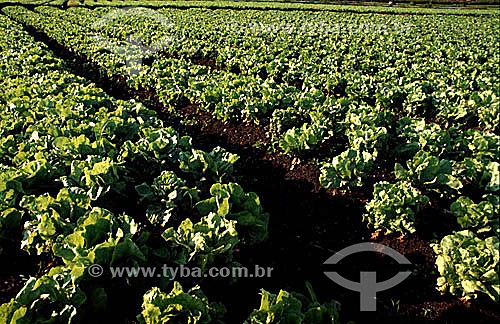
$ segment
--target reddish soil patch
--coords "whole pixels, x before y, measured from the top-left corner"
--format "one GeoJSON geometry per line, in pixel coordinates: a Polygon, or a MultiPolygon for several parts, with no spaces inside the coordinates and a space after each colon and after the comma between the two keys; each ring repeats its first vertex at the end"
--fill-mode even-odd
{"type": "Polygon", "coordinates": [[[200,65],[209,67],[216,70],[220,70],[223,69],[219,66],[218,66],[216,61],[215,58],[208,57],[210,58],[195,58],[191,59],[191,62],[196,65],[200,65]]]}

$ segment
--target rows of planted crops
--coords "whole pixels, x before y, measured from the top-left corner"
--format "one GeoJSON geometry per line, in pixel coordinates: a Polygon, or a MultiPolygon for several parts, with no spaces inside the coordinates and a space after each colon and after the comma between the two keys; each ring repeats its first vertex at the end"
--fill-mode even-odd
{"type": "MultiPolygon", "coordinates": [[[[268,237],[269,214],[264,211],[258,196],[239,185],[233,171],[238,156],[219,147],[209,151],[195,149],[191,139],[164,125],[158,115],[138,101],[122,101],[109,96],[90,81],[69,73],[66,64],[26,30],[35,30],[70,51],[77,58],[97,67],[106,77],[122,76],[129,88],[151,91],[172,116],[181,113],[187,102],[219,119],[250,123],[265,130],[270,144],[267,150],[315,164],[320,171],[319,184],[331,194],[345,194],[369,188],[371,196],[363,207],[363,220],[372,232],[406,234],[418,232],[423,210],[431,207],[444,217],[432,219],[437,225],[453,218],[455,230],[435,238],[432,245],[436,259],[436,287],[440,292],[467,298],[482,295],[499,302],[500,124],[500,49],[500,21],[493,15],[468,16],[450,15],[384,15],[329,12],[195,9],[127,9],[136,15],[124,15],[113,7],[73,8],[11,6],[3,8],[0,17],[0,104],[4,107],[0,112],[0,239],[17,242],[22,250],[34,255],[50,255],[57,263],[37,278],[30,278],[16,297],[0,307],[0,323],[43,323],[53,316],[60,322],[89,321],[106,299],[106,289],[89,278],[88,269],[93,263],[109,267],[172,264],[198,266],[204,271],[213,265],[234,265],[233,251],[263,243],[268,237]]],[[[162,323],[171,317],[182,318],[179,323],[223,323],[225,307],[196,288],[167,285],[146,291],[139,322],[162,323]]],[[[309,297],[283,291],[278,296],[262,291],[262,306],[251,314],[246,323],[338,323],[338,303],[319,304],[312,290],[309,297]],[[300,322],[279,322],[292,314],[300,322]]]]}
{"type": "MultiPolygon", "coordinates": [[[[455,15],[490,15],[492,12],[481,7],[475,6],[472,0],[470,8],[460,8],[461,10],[445,5],[440,8],[435,6],[431,8],[419,7],[415,7],[409,3],[402,2],[394,3],[401,6],[393,6],[392,2],[386,3],[382,3],[370,2],[368,6],[361,2],[350,4],[345,4],[333,3],[333,4],[313,2],[275,1],[202,1],[190,0],[186,1],[180,0],[171,1],[157,0],[83,0],[82,2],[88,6],[116,6],[120,7],[137,6],[158,7],[181,8],[232,9],[238,10],[251,9],[259,10],[304,11],[322,11],[343,12],[366,13],[399,14],[415,14],[420,15],[424,14],[432,15],[436,14],[455,15]]],[[[61,0],[54,0],[49,2],[50,5],[56,4],[61,0]]],[[[40,4],[47,4],[42,0],[33,0],[40,4]]]]}
{"type": "MultiPolygon", "coordinates": [[[[363,2],[349,5],[336,3],[337,4],[295,2],[275,1],[229,1],[219,0],[215,1],[177,0],[172,1],[166,0],[58,0],[0,0],[0,4],[10,4],[14,3],[28,5],[46,5],[70,7],[78,5],[83,5],[91,7],[105,6],[116,7],[125,7],[140,6],[154,8],[177,8],[182,9],[195,8],[218,9],[247,10],[245,9],[260,10],[291,11],[321,11],[342,12],[365,13],[398,14],[432,15],[439,14],[461,16],[473,16],[491,15],[493,11],[487,10],[483,7],[475,5],[473,0],[470,5],[459,9],[444,5],[433,6],[432,8],[425,8],[421,3],[418,8],[403,2],[399,3],[395,6],[389,3],[377,3],[371,2],[369,6],[363,6],[363,2]]],[[[494,7],[490,9],[499,9],[494,7]]]]}
{"type": "MultiPolygon", "coordinates": [[[[265,239],[267,235],[268,214],[263,211],[257,196],[233,182],[233,164],[239,157],[218,147],[210,152],[193,149],[190,137],[182,137],[171,128],[165,128],[154,112],[137,102],[115,100],[88,81],[67,72],[63,62],[23,30],[22,26],[3,16],[0,20],[2,95],[0,156],[1,202],[0,236],[2,240],[18,239],[20,227],[24,227],[20,247],[31,254],[49,254],[56,258],[58,265],[46,270],[40,277],[29,279],[16,297],[0,307],[0,323],[43,323],[52,319],[58,322],[94,321],[92,313],[105,306],[106,291],[103,287],[88,284],[91,278],[87,271],[92,264],[123,266],[182,264],[200,267],[204,271],[213,264],[232,265],[232,252],[237,245],[250,246],[265,239]],[[144,214],[127,215],[121,211],[129,199],[139,199],[144,214]],[[159,243],[154,234],[160,232],[162,239],[159,243]]],[[[146,323],[158,323],[175,314],[188,321],[197,320],[201,323],[217,323],[225,311],[222,305],[210,303],[199,288],[184,289],[177,282],[171,292],[163,292],[157,287],[144,294],[143,312],[138,317],[146,323]],[[177,303],[183,306],[176,310],[167,305],[177,303]]],[[[320,308],[316,300],[296,311],[307,313],[300,316],[328,316],[337,320],[337,304],[326,304],[320,308]]],[[[296,298],[284,291],[279,297],[263,292],[277,308],[298,302],[296,298]]],[[[265,309],[249,316],[249,323],[256,323],[267,316],[265,309]]]]}

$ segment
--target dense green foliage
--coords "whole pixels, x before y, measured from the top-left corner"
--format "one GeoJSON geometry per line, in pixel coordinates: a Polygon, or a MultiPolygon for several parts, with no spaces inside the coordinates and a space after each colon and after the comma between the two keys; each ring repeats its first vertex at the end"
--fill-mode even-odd
{"type": "Polygon", "coordinates": [[[438,256],[436,262],[440,276],[437,281],[437,289],[443,292],[448,291],[454,295],[463,296],[473,296],[480,292],[487,294],[489,297],[498,302],[500,294],[500,286],[498,270],[500,261],[499,252],[499,239],[495,236],[489,237],[484,240],[478,237],[471,231],[465,230],[443,238],[440,243],[433,246],[435,251],[438,256]]]}
{"type": "MultiPolygon", "coordinates": [[[[388,13],[448,14],[461,15],[475,14],[478,15],[490,15],[494,13],[494,9],[489,10],[470,8],[471,9],[461,7],[455,8],[440,8],[430,9],[426,8],[402,7],[394,6],[388,2],[383,3],[379,6],[372,6],[376,3],[370,3],[370,6],[349,5],[341,4],[329,4],[322,1],[318,3],[295,1],[227,1],[221,0],[195,1],[191,0],[187,1],[179,0],[172,1],[166,0],[83,0],[79,1],[75,1],[88,5],[117,6],[146,6],[157,7],[190,8],[197,7],[210,9],[225,8],[266,9],[271,10],[307,10],[328,11],[351,12],[363,13],[365,12],[388,13]]],[[[421,0],[407,2],[416,3],[423,2],[421,0]]],[[[474,0],[467,3],[473,5],[474,0]]],[[[444,1],[430,1],[433,3],[444,1]]],[[[61,0],[52,0],[52,3],[61,0]]],[[[428,1],[422,0],[428,5],[428,1]]],[[[45,0],[34,0],[42,2],[45,0]]],[[[32,1],[30,0],[20,0],[23,1],[32,1]]],[[[400,1],[394,3],[402,3],[400,1]]]]}
{"type": "Polygon", "coordinates": [[[172,128],[165,128],[154,112],[135,102],[114,100],[90,82],[66,72],[62,62],[25,32],[22,27],[2,16],[0,20],[0,36],[2,43],[2,88],[7,90],[0,97],[5,108],[1,112],[2,149],[0,153],[1,167],[1,239],[16,240],[23,229],[22,248],[30,253],[54,255],[64,266],[51,269],[41,277],[29,279],[20,293],[9,303],[2,305],[2,323],[45,323],[51,315],[58,322],[73,322],[86,316],[78,310],[97,307],[90,296],[100,295],[99,302],[105,302],[106,292],[101,288],[80,288],[80,284],[90,281],[88,268],[95,263],[104,266],[141,266],[152,258],[160,258],[163,263],[200,265],[204,268],[217,260],[231,266],[231,251],[241,239],[251,245],[266,239],[268,214],[264,213],[256,193],[248,193],[238,184],[224,181],[231,179],[236,156],[218,148],[208,152],[192,149],[191,138],[179,136],[172,128]],[[136,192],[147,204],[146,217],[157,228],[165,227],[163,247],[153,244],[145,225],[120,212],[120,205],[135,197],[136,192]],[[153,178],[151,188],[143,179],[153,178]],[[241,223],[245,234],[237,233],[241,223]]]}
{"type": "MultiPolygon", "coordinates": [[[[234,250],[263,243],[269,236],[269,217],[256,193],[244,189],[236,175],[238,156],[219,147],[205,151],[165,123],[141,102],[117,100],[87,80],[70,73],[65,63],[24,29],[23,24],[52,40],[109,78],[118,77],[132,89],[152,91],[170,114],[177,117],[188,101],[218,119],[253,123],[259,127],[267,127],[271,150],[303,160],[311,156],[320,169],[319,184],[331,192],[347,193],[363,188],[372,194],[364,207],[363,219],[371,229],[405,234],[417,231],[426,208],[440,208],[439,213],[456,218],[458,233],[450,233],[432,247],[437,255],[438,290],[460,296],[473,296],[480,292],[498,301],[498,259],[500,164],[499,22],[492,12],[387,8],[366,9],[348,6],[316,6],[314,10],[221,10],[217,6],[293,9],[308,9],[310,5],[235,2],[189,2],[190,9],[180,10],[187,2],[166,2],[158,9],[128,9],[136,15],[123,15],[107,2],[95,1],[106,6],[93,8],[40,6],[32,10],[21,6],[4,7],[0,19],[0,241],[14,242],[30,254],[49,256],[61,265],[27,281],[18,296],[0,307],[0,323],[45,323],[52,313],[58,322],[86,321],[93,310],[105,307],[106,289],[89,285],[89,266],[137,266],[157,263],[197,266],[204,272],[213,265],[235,265],[234,250]],[[380,15],[373,12],[432,13],[436,15],[380,15]],[[106,50],[102,46],[102,36],[109,42],[106,50]]],[[[145,293],[140,322],[161,323],[172,318],[174,322],[207,323],[222,320],[223,307],[210,302],[198,287],[184,292],[180,283],[152,289],[145,293]]],[[[277,296],[263,290],[260,308],[253,311],[246,323],[339,323],[337,303],[319,304],[315,297],[281,291],[277,296]]],[[[122,1],[119,5],[127,6],[135,1],[122,1]]]]}
{"type": "Polygon", "coordinates": [[[323,304],[319,303],[309,283],[308,288],[310,294],[310,298],[298,293],[291,293],[282,290],[276,295],[270,293],[265,290],[261,290],[261,303],[259,309],[255,309],[244,324],[335,324],[340,323],[338,310],[339,311],[340,305],[334,302],[323,304]]]}
{"type": "Polygon", "coordinates": [[[396,231],[402,232],[407,231],[412,233],[415,232],[414,222],[418,211],[429,202],[429,198],[413,187],[407,182],[399,182],[395,184],[391,184],[387,182],[380,182],[374,185],[373,199],[366,206],[366,213],[363,218],[376,229],[384,229],[388,232],[396,231]]]}
{"type": "Polygon", "coordinates": [[[222,323],[217,318],[226,311],[223,306],[211,303],[207,299],[199,287],[195,287],[184,293],[182,286],[178,282],[174,282],[174,286],[171,292],[167,294],[162,292],[159,288],[153,288],[145,293],[141,313],[138,317],[140,323],[150,324],[173,323],[188,323],[197,324],[222,323]]]}

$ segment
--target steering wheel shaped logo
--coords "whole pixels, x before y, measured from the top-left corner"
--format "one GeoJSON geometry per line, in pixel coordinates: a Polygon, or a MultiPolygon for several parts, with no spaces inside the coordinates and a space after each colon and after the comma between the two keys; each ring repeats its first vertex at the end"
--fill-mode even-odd
{"type": "MultiPolygon", "coordinates": [[[[411,274],[411,271],[404,271],[385,281],[381,282],[376,282],[376,272],[360,272],[360,282],[355,282],[347,279],[341,276],[336,272],[324,272],[329,278],[341,286],[351,290],[360,292],[360,311],[376,311],[376,292],[389,289],[399,284],[411,274]]],[[[400,264],[412,264],[407,258],[395,250],[386,246],[381,244],[365,242],[350,246],[339,251],[328,259],[324,264],[336,264],[345,257],[352,254],[362,252],[378,252],[388,255],[394,259],[400,264]]]]}
{"type": "MultiPolygon", "coordinates": [[[[154,53],[162,50],[172,43],[175,38],[171,36],[164,36],[153,44],[149,46],[143,46],[142,37],[134,35],[127,35],[126,41],[116,42],[110,40],[100,35],[95,35],[91,37],[101,47],[115,54],[125,55],[126,73],[130,75],[138,75],[141,69],[143,58],[154,53]]],[[[125,16],[141,16],[153,19],[159,23],[166,31],[175,26],[169,19],[157,12],[148,8],[136,7],[127,7],[111,11],[97,20],[92,26],[92,30],[98,30],[103,28],[116,19],[125,16]]]]}

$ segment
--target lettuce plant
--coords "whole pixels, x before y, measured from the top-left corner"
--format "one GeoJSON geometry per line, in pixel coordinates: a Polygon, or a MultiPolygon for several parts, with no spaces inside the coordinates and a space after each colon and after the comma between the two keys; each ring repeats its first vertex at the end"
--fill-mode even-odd
{"type": "Polygon", "coordinates": [[[472,129],[467,131],[466,144],[468,148],[472,153],[473,156],[477,159],[494,160],[498,160],[498,153],[500,150],[500,136],[493,133],[484,132],[478,130],[472,129]]]}
{"type": "MultiPolygon", "coordinates": [[[[139,157],[143,158],[150,163],[160,164],[170,160],[178,160],[181,151],[191,149],[191,145],[190,138],[185,136],[181,137],[172,127],[160,127],[156,125],[151,126],[141,126],[138,140],[134,142],[130,140],[125,141],[120,150],[120,155],[122,160],[128,160],[133,161],[139,157]]],[[[160,121],[157,122],[161,125],[160,121]]]]}
{"type": "Polygon", "coordinates": [[[55,152],[59,157],[68,161],[85,159],[86,156],[98,153],[96,148],[86,136],[82,134],[76,137],[64,137],[62,136],[55,138],[52,144],[55,152]]]}
{"type": "Polygon", "coordinates": [[[500,163],[489,161],[485,159],[475,158],[466,158],[462,161],[455,164],[453,171],[454,176],[458,178],[459,177],[463,179],[477,188],[489,192],[495,192],[500,190],[500,163]]]}
{"type": "Polygon", "coordinates": [[[470,99],[469,99],[468,103],[472,109],[477,110],[477,114],[479,118],[479,125],[486,129],[498,132],[500,129],[500,99],[494,91],[490,90],[478,92],[473,92],[470,99]]]}
{"type": "Polygon", "coordinates": [[[351,149],[363,152],[369,152],[376,158],[379,153],[385,153],[387,147],[387,143],[389,138],[387,129],[389,114],[384,111],[380,112],[373,108],[365,106],[360,106],[349,110],[343,122],[346,128],[345,134],[346,132],[351,149]]]}
{"type": "Polygon", "coordinates": [[[5,324],[31,324],[54,323],[79,323],[82,315],[78,312],[87,299],[85,293],[72,281],[70,270],[63,267],[54,267],[46,274],[37,279],[32,277],[27,281],[17,296],[6,303],[0,306],[0,323],[5,324]]]}
{"type": "Polygon", "coordinates": [[[321,185],[327,189],[331,189],[360,186],[363,184],[362,177],[364,173],[370,170],[376,157],[376,153],[372,154],[368,152],[362,152],[350,149],[348,149],[332,159],[332,163],[325,163],[321,169],[320,181],[321,185]]]}
{"type": "Polygon", "coordinates": [[[397,179],[408,181],[424,190],[439,192],[442,196],[445,192],[449,193],[461,189],[463,185],[452,173],[452,163],[448,160],[441,160],[437,157],[429,154],[423,151],[419,151],[412,159],[407,161],[407,170],[400,164],[396,162],[394,169],[394,173],[397,179]]]}
{"type": "Polygon", "coordinates": [[[379,127],[371,125],[366,124],[362,124],[354,128],[353,124],[347,132],[347,134],[351,148],[359,151],[378,152],[383,149],[386,145],[388,139],[387,130],[385,127],[379,127]]]}
{"type": "Polygon", "coordinates": [[[112,213],[102,208],[94,207],[90,212],[78,219],[77,225],[71,233],[63,238],[61,242],[55,243],[52,247],[53,254],[58,257],[62,258],[63,262],[70,268],[74,280],[78,280],[83,276],[87,274],[87,268],[93,264],[117,266],[125,264],[132,266],[137,266],[146,261],[146,256],[139,246],[145,240],[144,236],[135,235],[138,233],[138,228],[134,221],[126,215],[116,216],[112,213]]]}
{"type": "Polygon", "coordinates": [[[261,288],[261,302],[260,307],[252,312],[244,324],[339,324],[339,304],[333,301],[329,303],[321,304],[319,303],[309,284],[308,286],[311,296],[309,298],[301,294],[293,292],[292,293],[282,290],[276,295],[270,293],[261,288]]]}
{"type": "Polygon", "coordinates": [[[500,288],[498,271],[500,258],[499,253],[499,239],[495,236],[489,237],[483,240],[467,229],[444,237],[439,244],[433,244],[432,246],[437,256],[436,263],[440,276],[437,280],[437,289],[443,293],[449,291],[451,294],[462,297],[476,297],[478,293],[483,293],[489,296],[493,300],[497,302],[499,301],[500,288]]]}
{"type": "Polygon", "coordinates": [[[170,293],[163,293],[160,289],[155,287],[146,292],[143,298],[142,311],[137,317],[140,324],[160,324],[164,323],[183,324],[187,323],[192,324],[197,324],[222,323],[218,320],[226,311],[224,307],[219,304],[209,302],[207,298],[198,286],[185,291],[179,282],[174,282],[174,286],[170,293]]]}
{"type": "Polygon", "coordinates": [[[459,197],[450,207],[451,213],[456,217],[458,222],[463,229],[474,229],[479,233],[489,231],[499,233],[499,223],[498,216],[500,213],[499,200],[499,196],[493,195],[488,195],[484,197],[487,199],[476,204],[471,198],[464,196],[459,197]]]}
{"type": "Polygon", "coordinates": [[[65,187],[78,187],[86,189],[89,196],[94,200],[96,200],[104,195],[110,190],[112,189],[117,192],[123,192],[125,185],[119,176],[119,172],[124,167],[109,158],[105,158],[100,156],[89,156],[83,161],[74,160],[71,164],[71,170],[69,175],[61,177],[61,181],[65,187]]]}
{"type": "Polygon", "coordinates": [[[228,152],[224,149],[220,147],[216,147],[209,153],[199,150],[193,150],[182,155],[179,161],[180,161],[179,168],[183,171],[191,175],[200,182],[201,181],[207,180],[211,182],[221,182],[227,178],[231,179],[233,171],[233,166],[239,158],[239,156],[228,152]]]}
{"type": "Polygon", "coordinates": [[[217,183],[211,186],[210,191],[211,198],[198,202],[195,207],[202,216],[207,215],[211,212],[215,212],[218,216],[228,220],[234,220],[236,223],[236,227],[241,238],[247,241],[251,244],[259,243],[265,240],[268,235],[268,230],[269,214],[264,212],[257,194],[253,192],[245,193],[242,187],[235,183],[223,184],[217,183]]]}
{"type": "Polygon", "coordinates": [[[317,148],[322,143],[333,135],[333,133],[330,129],[333,121],[327,115],[326,111],[318,110],[314,110],[309,113],[310,122],[303,123],[301,127],[293,127],[287,130],[279,141],[280,146],[286,154],[293,155],[298,155],[305,151],[317,148]]]}
{"type": "Polygon", "coordinates": [[[91,197],[83,189],[76,187],[61,189],[55,199],[47,193],[39,196],[29,195],[24,196],[20,203],[20,207],[24,209],[26,214],[29,218],[24,224],[24,237],[20,247],[29,252],[35,251],[39,254],[50,251],[52,244],[61,236],[69,234],[74,228],[74,222],[86,213],[91,210],[91,197]]]}
{"type": "Polygon", "coordinates": [[[167,242],[171,261],[180,264],[186,264],[190,263],[195,265],[201,267],[203,271],[221,257],[223,261],[230,262],[232,258],[232,250],[239,241],[235,221],[226,220],[214,213],[210,213],[197,223],[193,223],[188,217],[176,228],[171,227],[165,230],[162,236],[167,242]]]}
{"type": "Polygon", "coordinates": [[[373,199],[366,204],[366,213],[363,214],[363,220],[368,222],[374,229],[384,229],[386,233],[397,232],[415,232],[415,227],[416,215],[421,208],[429,202],[429,198],[421,193],[418,189],[412,187],[410,183],[405,181],[401,181],[394,184],[383,181],[374,185],[373,199]]]}
{"type": "Polygon", "coordinates": [[[385,126],[388,122],[389,115],[366,106],[362,106],[350,109],[342,123],[347,126],[345,132],[348,138],[350,148],[333,158],[331,163],[325,163],[321,169],[320,182],[322,186],[328,189],[333,189],[347,187],[363,186],[363,175],[371,170],[380,153],[385,153],[389,137],[387,129],[385,126]]]}
{"type": "Polygon", "coordinates": [[[19,173],[19,171],[13,168],[6,167],[6,168],[0,170],[0,210],[11,208],[15,208],[17,201],[24,192],[21,181],[19,181],[21,176],[19,173]]]}
{"type": "Polygon", "coordinates": [[[199,199],[197,190],[187,187],[185,181],[177,176],[173,171],[163,171],[159,176],[154,179],[151,186],[144,183],[135,187],[140,197],[140,201],[144,201],[147,203],[146,214],[146,218],[154,225],[164,226],[175,213],[180,205],[187,205],[188,208],[192,208],[199,199]]]}
{"type": "Polygon", "coordinates": [[[401,143],[397,146],[396,151],[405,156],[414,156],[417,152],[422,151],[428,152],[434,156],[440,157],[444,154],[446,156],[456,151],[464,151],[456,148],[457,145],[460,145],[461,132],[453,128],[443,129],[437,124],[433,123],[426,123],[425,118],[411,118],[405,117],[398,121],[397,133],[401,143]]]}

